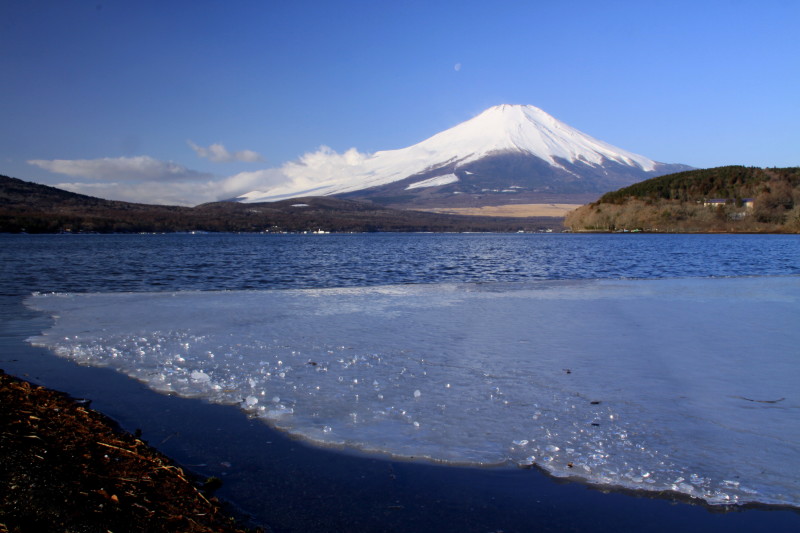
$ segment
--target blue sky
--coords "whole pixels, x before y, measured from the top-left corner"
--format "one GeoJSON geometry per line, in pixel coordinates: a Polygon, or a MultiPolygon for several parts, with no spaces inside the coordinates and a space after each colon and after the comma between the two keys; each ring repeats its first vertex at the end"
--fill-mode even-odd
{"type": "Polygon", "coordinates": [[[340,154],[353,147],[363,153],[406,147],[470,118],[494,104],[533,104],[568,124],[603,141],[659,161],[705,167],[731,165],[800,166],[800,6],[797,0],[516,2],[204,1],[66,1],[6,0],[0,4],[0,173],[114,199],[191,204],[217,199],[258,183],[279,181],[281,166],[325,145],[340,154]]]}

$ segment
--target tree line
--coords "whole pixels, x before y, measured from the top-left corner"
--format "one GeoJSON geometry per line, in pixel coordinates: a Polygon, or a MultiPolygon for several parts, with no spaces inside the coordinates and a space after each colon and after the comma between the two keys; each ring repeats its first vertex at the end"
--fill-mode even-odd
{"type": "Polygon", "coordinates": [[[567,216],[565,225],[575,231],[624,231],[628,230],[678,232],[800,232],[800,168],[762,168],[739,166],[726,166],[688,171],[654,178],[605,194],[596,202],[586,205],[567,216]]]}

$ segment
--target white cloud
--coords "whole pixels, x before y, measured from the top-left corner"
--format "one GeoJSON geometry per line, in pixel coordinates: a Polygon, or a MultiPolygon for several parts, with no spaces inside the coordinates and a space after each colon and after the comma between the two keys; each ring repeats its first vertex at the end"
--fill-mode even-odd
{"type": "Polygon", "coordinates": [[[289,181],[289,178],[281,168],[270,168],[254,171],[242,172],[226,178],[217,182],[220,198],[228,198],[238,196],[244,193],[259,189],[269,188],[277,186],[289,181]]]}
{"type": "Polygon", "coordinates": [[[104,158],[85,160],[29,160],[28,163],[52,172],[86,180],[56,184],[55,186],[66,190],[108,199],[134,202],[177,205],[190,205],[218,199],[214,196],[216,188],[212,174],[196,171],[170,161],[161,161],[148,156],[104,158]]]}
{"type": "Polygon", "coordinates": [[[240,173],[227,178],[172,182],[112,182],[78,182],[60,183],[55,186],[69,191],[107,199],[139,203],[190,206],[235,198],[260,187],[268,187],[287,180],[287,178],[280,169],[266,169],[257,171],[240,173]]]}
{"type": "Polygon", "coordinates": [[[343,175],[349,175],[362,166],[368,155],[358,152],[355,148],[351,148],[344,153],[340,154],[326,146],[321,146],[317,151],[304,154],[298,161],[292,161],[284,164],[281,169],[291,180],[297,183],[307,183],[313,185],[343,175]]]}
{"type": "Polygon", "coordinates": [[[52,172],[88,179],[110,181],[158,181],[165,180],[169,181],[208,178],[209,174],[192,170],[176,163],[162,161],[146,156],[105,158],[85,160],[29,160],[28,163],[52,172]]]}
{"type": "Polygon", "coordinates": [[[214,162],[231,162],[235,161],[246,162],[254,162],[263,161],[263,157],[255,151],[249,150],[243,150],[235,152],[231,152],[225,148],[222,144],[216,143],[206,147],[202,147],[189,140],[186,142],[196,153],[199,157],[208,159],[214,162]]]}
{"type": "Polygon", "coordinates": [[[128,183],[111,182],[89,183],[82,182],[60,183],[53,186],[69,191],[106,199],[138,203],[168,205],[176,205],[191,206],[216,200],[214,181],[200,183],[176,182],[166,183],[148,182],[128,183]]]}
{"type": "Polygon", "coordinates": [[[329,180],[354,175],[358,170],[363,168],[363,163],[369,156],[352,148],[341,154],[326,146],[321,146],[317,151],[306,153],[297,160],[288,162],[277,168],[266,169],[250,172],[242,172],[228,178],[222,182],[228,192],[236,191],[237,196],[248,192],[257,191],[263,193],[269,191],[271,196],[278,196],[286,192],[308,189],[312,189],[329,180]]]}
{"type": "Polygon", "coordinates": [[[249,185],[248,189],[238,194],[257,191],[257,197],[269,196],[274,197],[305,190],[310,195],[314,194],[314,189],[328,184],[333,180],[347,180],[366,172],[364,163],[369,159],[371,155],[358,152],[354,147],[340,154],[326,146],[321,146],[318,150],[304,154],[298,160],[287,162],[279,168],[260,171],[253,173],[243,172],[228,179],[243,183],[246,181],[249,185]]]}
{"type": "Polygon", "coordinates": [[[238,173],[224,178],[215,178],[210,174],[198,172],[174,163],[159,161],[148,156],[94,159],[90,160],[31,160],[27,162],[50,171],[91,181],[77,180],[54,185],[65,190],[107,199],[142,203],[176,205],[197,205],[203,203],[231,199],[253,191],[274,191],[276,195],[281,193],[314,188],[329,181],[354,176],[364,171],[364,163],[371,155],[358,152],[354,147],[341,154],[323,145],[317,151],[306,153],[297,160],[288,162],[280,167],[238,173]]]}

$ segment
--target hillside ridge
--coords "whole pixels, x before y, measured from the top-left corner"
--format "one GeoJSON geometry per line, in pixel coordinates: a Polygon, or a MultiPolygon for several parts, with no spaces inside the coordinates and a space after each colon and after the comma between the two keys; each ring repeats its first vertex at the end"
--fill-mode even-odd
{"type": "Polygon", "coordinates": [[[800,167],[776,168],[763,168],[739,166],[725,166],[692,170],[649,179],[605,194],[598,200],[582,207],[566,216],[565,225],[573,231],[639,231],[662,232],[800,232],[800,167]]]}
{"type": "Polygon", "coordinates": [[[0,233],[117,233],[224,232],[268,233],[325,231],[330,232],[422,231],[443,232],[453,231],[510,232],[522,231],[561,230],[563,218],[554,217],[528,217],[524,218],[461,216],[390,209],[370,202],[329,197],[307,197],[268,203],[243,204],[232,202],[214,202],[191,207],[152,205],[106,200],[0,175],[0,233]]]}

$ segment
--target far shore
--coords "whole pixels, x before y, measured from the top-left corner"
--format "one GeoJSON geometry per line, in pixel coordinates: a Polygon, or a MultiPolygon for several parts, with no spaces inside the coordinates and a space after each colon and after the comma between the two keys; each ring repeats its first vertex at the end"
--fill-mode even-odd
{"type": "Polygon", "coordinates": [[[554,217],[563,218],[570,212],[580,207],[583,204],[553,203],[544,203],[542,204],[511,204],[495,206],[452,208],[440,208],[418,209],[419,211],[423,211],[444,214],[477,216],[498,217],[554,217]]]}

